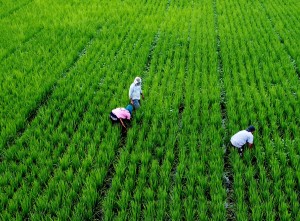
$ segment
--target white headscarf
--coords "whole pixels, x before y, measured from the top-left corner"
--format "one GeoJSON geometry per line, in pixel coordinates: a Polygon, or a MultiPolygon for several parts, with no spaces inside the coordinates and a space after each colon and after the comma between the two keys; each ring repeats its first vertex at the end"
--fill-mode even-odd
{"type": "Polygon", "coordinates": [[[137,85],[141,84],[142,82],[141,78],[140,77],[136,77],[134,80],[134,84],[137,85]]]}

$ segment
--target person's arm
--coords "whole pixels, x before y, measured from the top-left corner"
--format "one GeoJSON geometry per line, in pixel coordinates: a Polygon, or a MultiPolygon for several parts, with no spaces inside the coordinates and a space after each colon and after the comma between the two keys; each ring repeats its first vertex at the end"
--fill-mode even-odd
{"type": "Polygon", "coordinates": [[[133,88],[135,86],[131,85],[129,91],[129,98],[132,102],[132,98],[133,88]]]}
{"type": "Polygon", "coordinates": [[[248,142],[248,145],[249,149],[252,149],[254,141],[253,143],[253,140],[254,138],[252,134],[250,134],[250,136],[247,142],[248,142]]]}
{"type": "Polygon", "coordinates": [[[119,119],[120,121],[122,126],[126,129],[126,127],[121,118],[119,119]]]}
{"type": "Polygon", "coordinates": [[[142,95],[142,99],[144,99],[144,95],[141,87],[140,89],[140,94],[142,95]]]}

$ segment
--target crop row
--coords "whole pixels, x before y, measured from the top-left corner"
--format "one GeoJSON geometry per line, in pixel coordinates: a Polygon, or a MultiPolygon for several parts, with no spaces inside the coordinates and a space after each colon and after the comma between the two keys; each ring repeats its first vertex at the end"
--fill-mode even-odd
{"type": "Polygon", "coordinates": [[[233,176],[233,184],[236,219],[241,220],[250,219],[257,220],[294,219],[299,216],[299,206],[296,188],[300,184],[293,181],[299,180],[297,172],[299,165],[296,161],[299,157],[297,145],[296,131],[299,127],[299,119],[294,115],[299,116],[297,108],[299,104],[297,87],[298,79],[290,59],[269,21],[267,15],[261,12],[261,2],[233,1],[229,1],[217,4],[223,68],[224,74],[224,86],[226,93],[226,109],[228,117],[228,131],[232,134],[252,124],[258,127],[255,133],[255,148],[251,151],[246,151],[244,160],[240,160],[236,153],[231,153],[230,158],[233,176]]]}

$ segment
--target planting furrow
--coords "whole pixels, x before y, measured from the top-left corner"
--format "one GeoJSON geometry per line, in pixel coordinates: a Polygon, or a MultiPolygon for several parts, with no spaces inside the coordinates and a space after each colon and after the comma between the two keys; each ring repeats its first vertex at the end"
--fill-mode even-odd
{"type": "Polygon", "coordinates": [[[153,58],[153,54],[159,40],[160,36],[160,31],[158,31],[154,36],[154,38],[151,44],[151,46],[149,50],[149,51],[143,72],[143,76],[142,74],[143,79],[146,78],[147,74],[149,71],[151,64],[151,62],[153,58]]]}
{"type": "Polygon", "coordinates": [[[224,164],[223,185],[226,190],[227,195],[226,200],[225,206],[227,213],[227,219],[231,220],[235,218],[234,210],[235,204],[233,197],[233,183],[232,185],[233,177],[233,173],[229,155],[230,153],[229,147],[230,149],[228,137],[227,122],[228,118],[226,108],[226,93],[224,85],[224,76],[222,56],[221,45],[221,41],[219,32],[218,11],[216,6],[217,2],[216,0],[213,1],[214,20],[216,36],[216,48],[218,60],[218,66],[217,70],[219,74],[220,90],[221,91],[220,98],[220,110],[222,118],[222,127],[224,130],[223,138],[222,147],[224,151],[224,160],[223,158],[224,164]]]}
{"type": "MultiPolygon", "coordinates": [[[[189,89],[187,90],[186,86],[186,82],[188,78],[188,66],[190,41],[191,25],[191,18],[189,13],[185,12],[193,6],[189,3],[184,1],[183,3],[188,5],[181,6],[186,8],[183,11],[182,8],[177,8],[173,13],[178,16],[178,20],[180,24],[177,33],[180,29],[181,34],[177,36],[174,36],[177,41],[173,39],[175,49],[177,44],[179,46],[174,54],[175,60],[174,58],[175,67],[173,71],[172,68],[170,72],[175,77],[177,72],[178,74],[175,81],[180,83],[176,84],[174,88],[176,88],[175,97],[177,94],[182,95],[178,102],[178,131],[176,135],[176,139],[173,151],[174,155],[174,159],[171,170],[170,179],[170,198],[169,215],[172,220],[177,220],[184,219],[185,214],[184,212],[184,208],[181,204],[182,199],[186,197],[184,194],[185,185],[184,172],[186,168],[186,162],[187,148],[188,148],[185,144],[183,132],[183,117],[185,113],[185,103],[186,94],[188,93],[189,89]]],[[[173,9],[170,9],[170,14],[173,9]]],[[[172,24],[169,26],[173,26],[172,24]]]]}

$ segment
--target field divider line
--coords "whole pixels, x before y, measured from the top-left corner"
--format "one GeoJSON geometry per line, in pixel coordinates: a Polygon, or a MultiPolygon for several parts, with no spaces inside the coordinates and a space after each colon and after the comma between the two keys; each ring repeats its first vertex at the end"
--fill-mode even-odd
{"type": "Polygon", "coordinates": [[[152,42],[150,47],[149,52],[146,63],[145,64],[144,68],[143,73],[147,73],[148,75],[150,68],[150,67],[152,60],[154,51],[157,45],[158,41],[160,37],[160,30],[158,30],[156,34],[155,33],[154,38],[152,42]]]}
{"type": "Polygon", "coordinates": [[[216,38],[216,47],[218,63],[218,68],[220,87],[220,108],[222,120],[222,127],[224,130],[224,135],[222,140],[223,144],[224,156],[223,158],[224,162],[223,185],[226,190],[227,195],[226,198],[225,207],[226,211],[227,219],[231,220],[235,220],[235,215],[234,211],[235,203],[233,199],[234,194],[233,185],[233,175],[232,166],[230,162],[229,156],[230,152],[226,137],[227,139],[228,135],[227,122],[228,118],[226,108],[226,93],[224,83],[224,76],[222,56],[221,46],[221,42],[219,30],[218,16],[217,5],[217,0],[213,0],[213,6],[214,18],[216,38]]]}
{"type": "Polygon", "coordinates": [[[12,9],[5,13],[1,15],[0,16],[0,20],[5,19],[3,18],[7,17],[16,12],[24,7],[25,7],[31,3],[32,2],[34,1],[32,0],[30,0],[20,5],[15,8],[12,9]]]}
{"type": "Polygon", "coordinates": [[[299,80],[300,80],[300,70],[297,64],[295,59],[291,54],[287,46],[285,45],[284,40],[277,30],[276,29],[275,25],[263,2],[260,0],[259,1],[259,2],[262,8],[266,15],[266,16],[270,23],[273,30],[277,36],[278,39],[284,50],[287,54],[290,60],[297,75],[299,80]]]}
{"type": "Polygon", "coordinates": [[[46,89],[41,97],[41,99],[37,101],[35,107],[32,108],[27,115],[22,127],[18,129],[17,130],[16,134],[12,135],[9,137],[7,139],[4,143],[4,149],[8,149],[8,148],[16,143],[17,139],[19,139],[30,125],[31,125],[31,123],[36,117],[40,109],[48,104],[48,102],[58,85],[59,80],[60,80],[66,77],[69,72],[75,67],[77,63],[80,59],[86,52],[87,48],[91,45],[96,35],[101,31],[101,27],[98,27],[96,32],[87,42],[83,47],[83,48],[77,55],[73,60],[69,66],[65,69],[60,77],[50,86],[46,89]]]}

